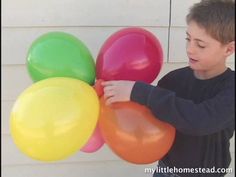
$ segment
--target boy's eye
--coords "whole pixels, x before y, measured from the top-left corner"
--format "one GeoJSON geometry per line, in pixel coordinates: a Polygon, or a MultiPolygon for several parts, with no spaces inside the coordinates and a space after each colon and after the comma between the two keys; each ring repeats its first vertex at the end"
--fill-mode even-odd
{"type": "Polygon", "coordinates": [[[205,47],[206,46],[199,45],[198,43],[198,47],[204,49],[205,47]]]}
{"type": "Polygon", "coordinates": [[[190,38],[185,38],[186,41],[190,41],[190,38]]]}
{"type": "MultiPolygon", "coordinates": [[[[202,49],[204,49],[206,46],[203,45],[198,43],[198,42],[194,44],[198,45],[196,46],[202,49]]],[[[190,43],[191,39],[187,37],[185,39],[188,43],[189,41],[190,43]]]]}

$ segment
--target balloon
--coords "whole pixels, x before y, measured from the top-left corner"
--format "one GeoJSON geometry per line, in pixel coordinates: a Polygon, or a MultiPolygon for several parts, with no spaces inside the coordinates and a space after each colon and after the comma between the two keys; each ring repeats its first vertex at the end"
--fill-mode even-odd
{"type": "Polygon", "coordinates": [[[95,90],[97,93],[98,97],[100,97],[104,94],[103,87],[101,84],[102,81],[103,83],[103,80],[99,79],[100,80],[96,80],[95,85],[93,86],[95,90]]]}
{"type": "Polygon", "coordinates": [[[96,62],[96,75],[98,79],[109,80],[135,80],[143,81],[149,83],[153,82],[159,73],[161,69],[163,61],[163,54],[161,45],[159,41],[153,34],[146,30],[139,28],[132,27],[134,28],[127,28],[120,30],[109,37],[105,42],[99,52],[96,62]]]}
{"type": "Polygon", "coordinates": [[[27,61],[27,67],[30,75],[33,81],[37,81],[52,77],[69,77],[74,78],[85,81],[91,85],[94,83],[95,77],[95,63],[90,52],[86,46],[78,39],[73,35],[62,32],[50,32],[41,36],[33,42],[28,52],[27,61]]]}
{"type": "Polygon", "coordinates": [[[20,150],[31,158],[43,161],[54,161],[64,159],[69,156],[80,150],[85,144],[91,136],[97,124],[100,109],[99,105],[99,101],[95,91],[91,86],[84,82],[73,78],[62,78],[50,78],[37,82],[25,90],[17,99],[11,111],[10,124],[11,135],[15,143],[20,150]]]}
{"type": "Polygon", "coordinates": [[[169,124],[161,121],[154,117],[150,110],[144,106],[138,104],[133,102],[124,102],[116,103],[106,107],[105,103],[104,98],[100,98],[101,110],[101,114],[99,120],[99,125],[101,132],[106,144],[111,148],[111,150],[121,158],[129,162],[137,164],[146,164],[154,162],[161,159],[164,155],[168,152],[172,145],[175,137],[175,128],[169,124]]]}
{"type": "Polygon", "coordinates": [[[90,138],[88,142],[86,144],[81,150],[82,152],[91,153],[97,151],[104,145],[104,141],[98,126],[97,126],[93,134],[90,138]]]}
{"type": "MultiPolygon", "coordinates": [[[[89,140],[86,144],[81,150],[83,152],[91,153],[97,151],[103,146],[104,142],[103,138],[100,131],[99,127],[97,126],[95,130],[94,131],[93,135],[91,136],[89,140]]],[[[93,87],[95,90],[99,98],[100,97],[103,95],[103,87],[101,85],[102,80],[97,80],[95,83],[95,85],[93,87]]]]}

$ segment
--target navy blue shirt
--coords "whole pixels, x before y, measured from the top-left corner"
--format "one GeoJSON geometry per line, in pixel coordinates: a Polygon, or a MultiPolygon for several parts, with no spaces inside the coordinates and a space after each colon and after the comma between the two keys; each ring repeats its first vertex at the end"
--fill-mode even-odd
{"type": "MultiPolygon", "coordinates": [[[[195,77],[191,68],[187,67],[178,69],[169,73],[160,80],[157,86],[153,86],[142,82],[136,82],[131,93],[131,100],[147,106],[158,119],[165,121],[173,125],[176,129],[176,136],[175,141],[171,149],[168,153],[162,160],[168,167],[185,168],[183,167],[192,168],[213,168],[227,168],[231,161],[229,148],[230,144],[229,140],[233,135],[235,128],[235,73],[229,68],[222,74],[210,79],[202,80],[198,79],[195,77]]],[[[178,174],[184,177],[213,177],[217,177],[221,175],[217,174],[178,174]]]]}

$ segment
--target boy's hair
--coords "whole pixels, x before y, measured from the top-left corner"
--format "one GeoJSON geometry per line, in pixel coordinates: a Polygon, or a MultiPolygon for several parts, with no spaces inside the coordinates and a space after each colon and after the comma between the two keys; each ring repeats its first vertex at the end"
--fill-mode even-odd
{"type": "Polygon", "coordinates": [[[232,41],[235,41],[235,4],[234,0],[202,0],[202,1],[193,5],[190,9],[190,11],[186,18],[187,24],[188,24],[192,21],[196,22],[199,26],[204,28],[209,35],[223,44],[226,44],[232,41]]]}

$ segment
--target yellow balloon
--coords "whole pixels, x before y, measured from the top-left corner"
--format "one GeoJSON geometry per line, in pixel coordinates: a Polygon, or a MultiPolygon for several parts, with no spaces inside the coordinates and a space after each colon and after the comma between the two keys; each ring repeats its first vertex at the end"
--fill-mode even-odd
{"type": "Polygon", "coordinates": [[[86,83],[77,79],[60,77],[56,78],[45,79],[34,84],[28,88],[19,96],[14,105],[11,112],[10,125],[11,134],[16,145],[22,152],[34,159],[45,161],[53,161],[65,159],[81,149],[86,143],[92,134],[96,126],[99,115],[99,101],[96,93],[92,87],[86,83]]]}

